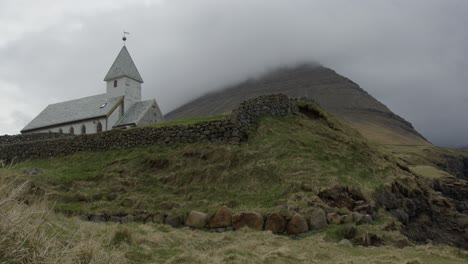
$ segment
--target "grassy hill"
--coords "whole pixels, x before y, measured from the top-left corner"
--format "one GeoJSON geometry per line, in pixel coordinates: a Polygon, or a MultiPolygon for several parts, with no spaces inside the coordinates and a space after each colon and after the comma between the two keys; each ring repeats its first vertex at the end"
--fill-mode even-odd
{"type": "MultiPolygon", "coordinates": [[[[468,154],[464,152],[428,146],[385,146],[376,144],[363,137],[358,131],[323,111],[320,115],[292,114],[282,118],[264,117],[250,133],[248,141],[239,145],[207,143],[189,144],[167,147],[156,146],[108,151],[83,152],[60,158],[22,162],[0,169],[1,188],[0,203],[0,262],[15,263],[57,262],[66,263],[319,263],[348,263],[355,262],[398,263],[466,263],[468,255],[463,249],[464,226],[468,221],[463,209],[467,198],[454,196],[443,190],[452,186],[465,191],[464,169],[453,165],[468,154]],[[91,212],[154,212],[162,214],[185,214],[192,210],[211,212],[226,204],[235,212],[252,211],[263,213],[294,211],[306,214],[316,208],[332,211],[349,213],[349,209],[344,206],[333,205],[319,194],[336,186],[355,190],[376,207],[373,223],[356,226],[358,236],[374,233],[383,242],[377,247],[363,247],[341,242],[347,225],[330,225],[326,228],[295,237],[281,236],[244,229],[220,234],[186,228],[178,229],[155,223],[132,223],[128,224],[96,223],[78,220],[80,215],[91,212]],[[415,212],[405,224],[397,217],[389,201],[395,202],[404,201],[403,210],[415,212]],[[36,167],[40,173],[30,175],[23,171],[36,167]],[[462,230],[453,229],[459,221],[462,230]],[[435,182],[443,189],[436,191],[435,182]]],[[[192,123],[189,119],[181,123],[192,123]]]]}

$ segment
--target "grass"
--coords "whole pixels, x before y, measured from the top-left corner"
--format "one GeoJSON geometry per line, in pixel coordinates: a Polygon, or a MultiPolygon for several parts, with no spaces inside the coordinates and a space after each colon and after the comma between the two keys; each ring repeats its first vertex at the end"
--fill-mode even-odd
{"type": "Polygon", "coordinates": [[[395,247],[394,242],[404,236],[397,231],[384,231],[383,226],[394,219],[389,213],[379,209],[376,221],[371,225],[358,226],[358,232],[372,232],[382,237],[386,242],[382,247],[362,247],[337,244],[342,238],[343,226],[333,225],[314,234],[308,234],[295,238],[244,229],[219,234],[185,228],[178,229],[156,224],[120,224],[83,222],[76,217],[67,217],[57,212],[79,213],[93,211],[129,211],[184,212],[190,210],[209,212],[228,202],[235,204],[234,211],[252,210],[260,212],[269,212],[285,207],[309,208],[320,203],[316,195],[319,190],[338,184],[348,185],[361,189],[366,196],[404,174],[396,165],[396,161],[404,159],[413,171],[427,177],[440,177],[442,172],[430,166],[434,153],[439,154],[445,150],[429,146],[401,146],[381,147],[368,142],[354,130],[326,115],[315,119],[300,115],[292,115],[282,118],[263,118],[251,132],[249,141],[238,146],[206,143],[163,147],[155,146],[131,149],[80,153],[60,158],[4,165],[0,167],[0,263],[467,263],[468,253],[459,249],[437,245],[414,245],[402,248],[395,247]],[[41,173],[34,175],[24,175],[23,169],[37,167],[41,173]],[[307,190],[302,189],[303,184],[310,186],[307,190]]]}
{"type": "Polygon", "coordinates": [[[188,125],[197,123],[205,121],[221,120],[225,118],[227,115],[217,115],[213,116],[196,118],[184,119],[179,119],[167,121],[162,122],[149,125],[147,126],[152,127],[161,127],[175,125],[188,125]]]}
{"type": "Polygon", "coordinates": [[[49,199],[56,202],[56,209],[70,212],[97,211],[126,211],[143,210],[163,212],[195,210],[210,211],[227,202],[233,202],[239,206],[234,210],[255,209],[259,211],[270,211],[276,207],[285,205],[290,198],[301,192],[304,199],[298,203],[305,203],[321,189],[338,184],[344,184],[358,187],[369,193],[392,179],[397,171],[394,165],[371,144],[361,137],[353,130],[344,126],[340,129],[330,127],[330,120],[319,119],[314,120],[302,115],[292,115],[284,118],[263,118],[257,128],[251,134],[249,141],[239,146],[216,144],[193,144],[168,147],[153,146],[144,148],[78,153],[70,156],[48,160],[37,160],[17,164],[14,169],[19,173],[28,168],[35,167],[40,169],[41,173],[27,178],[51,194],[49,199]],[[311,193],[303,193],[301,186],[304,182],[314,187],[311,193]]]}
{"type": "Polygon", "coordinates": [[[446,172],[438,169],[433,166],[425,165],[418,165],[414,166],[410,166],[409,169],[415,174],[422,177],[426,177],[432,179],[438,179],[450,176],[451,175],[446,172]]]}

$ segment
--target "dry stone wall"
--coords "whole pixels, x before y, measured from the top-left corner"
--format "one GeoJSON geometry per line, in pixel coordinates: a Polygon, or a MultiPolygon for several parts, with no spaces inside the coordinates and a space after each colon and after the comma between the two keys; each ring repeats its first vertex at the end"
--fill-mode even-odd
{"type": "Polygon", "coordinates": [[[54,139],[67,137],[71,137],[74,136],[69,134],[53,133],[30,133],[30,134],[8,135],[0,136],[0,146],[5,145],[13,144],[24,143],[41,140],[54,139]]]}
{"type": "Polygon", "coordinates": [[[256,123],[259,117],[267,115],[274,116],[285,116],[291,111],[290,100],[286,95],[279,94],[277,95],[261,96],[244,102],[229,116],[223,119],[203,122],[189,125],[179,125],[160,127],[147,127],[124,130],[115,130],[89,135],[81,135],[77,136],[52,139],[47,139],[24,141],[17,143],[0,145],[0,160],[9,161],[22,161],[32,159],[41,159],[72,154],[81,151],[89,151],[141,147],[151,145],[172,145],[184,143],[211,142],[219,142],[237,144],[247,139],[248,131],[251,125],[256,123]]]}

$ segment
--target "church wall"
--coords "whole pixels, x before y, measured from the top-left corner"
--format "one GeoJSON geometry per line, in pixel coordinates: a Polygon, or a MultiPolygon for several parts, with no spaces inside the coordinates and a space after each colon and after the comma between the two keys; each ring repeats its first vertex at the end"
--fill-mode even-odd
{"type": "Polygon", "coordinates": [[[74,123],[55,127],[38,130],[33,132],[34,133],[60,133],[60,129],[62,129],[63,134],[69,134],[70,128],[71,127],[73,127],[75,136],[76,135],[80,135],[81,131],[82,125],[86,125],[86,134],[93,134],[97,132],[97,125],[100,121],[101,122],[103,130],[101,131],[106,131],[106,118],[99,118],[101,119],[92,120],[81,122],[74,123]]]}
{"type": "Polygon", "coordinates": [[[154,123],[163,121],[162,120],[162,115],[160,112],[159,108],[158,108],[156,103],[154,102],[152,106],[153,107],[150,107],[143,117],[138,123],[137,126],[141,126],[148,125],[154,123]]]}
{"type": "Polygon", "coordinates": [[[109,130],[113,129],[112,128],[122,116],[123,106],[122,104],[120,105],[119,105],[117,109],[115,109],[113,113],[108,117],[107,122],[107,129],[109,130]]]}

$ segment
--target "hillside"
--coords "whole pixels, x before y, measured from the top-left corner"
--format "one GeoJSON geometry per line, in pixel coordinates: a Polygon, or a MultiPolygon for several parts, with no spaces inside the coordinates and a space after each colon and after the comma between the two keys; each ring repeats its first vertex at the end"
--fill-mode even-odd
{"type": "MultiPolygon", "coordinates": [[[[0,241],[19,241],[25,252],[36,252],[34,261],[16,261],[20,263],[46,262],[46,257],[57,261],[60,257],[82,263],[307,263],[368,262],[427,263],[463,263],[467,261],[468,195],[468,153],[434,146],[382,146],[370,142],[353,128],[308,102],[299,102],[299,111],[282,117],[264,116],[250,129],[247,141],[236,144],[202,142],[198,143],[83,152],[57,158],[25,161],[0,169],[0,209],[8,218],[0,218],[0,241]],[[253,231],[245,228],[209,228],[221,209],[233,216],[259,216],[262,222],[259,230],[266,229],[266,220],[273,215],[288,222],[288,226],[276,235],[271,231],[253,231]],[[207,213],[209,220],[203,228],[182,228],[193,211],[207,213]],[[307,219],[306,229],[297,234],[291,233],[290,223],[299,215],[307,219]],[[11,201],[19,201],[16,207],[10,206],[11,201]],[[55,213],[48,212],[46,208],[53,208],[55,213]],[[30,236],[27,230],[35,230],[30,236]]],[[[15,251],[16,243],[0,243],[0,263],[15,251]]],[[[176,119],[167,125],[177,125],[176,119]]]]}
{"type": "Polygon", "coordinates": [[[424,145],[429,144],[413,127],[410,123],[395,114],[383,104],[378,101],[352,81],[338,74],[333,70],[320,66],[303,65],[293,68],[285,68],[277,70],[257,79],[252,79],[216,92],[205,95],[176,109],[164,116],[168,120],[216,115],[229,112],[243,101],[256,96],[275,93],[284,93],[291,97],[306,97],[314,100],[325,110],[334,114],[350,124],[366,137],[372,141],[384,144],[407,145],[424,145]]]}

